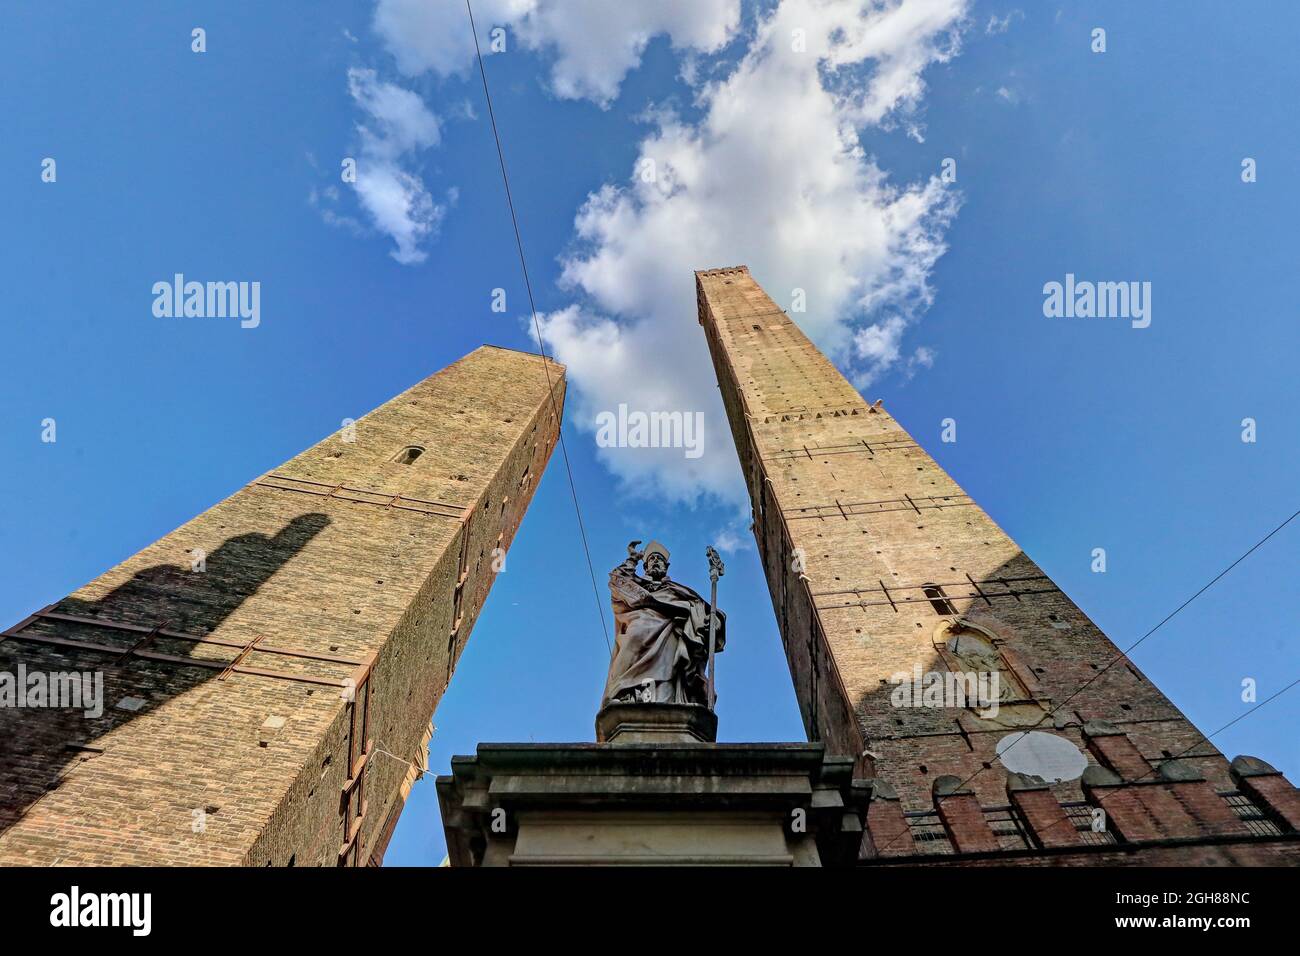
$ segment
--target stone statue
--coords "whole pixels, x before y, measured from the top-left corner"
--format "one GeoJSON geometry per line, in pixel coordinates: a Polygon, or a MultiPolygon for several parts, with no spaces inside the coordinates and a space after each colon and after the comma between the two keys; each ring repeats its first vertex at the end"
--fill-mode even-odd
{"type": "MultiPolygon", "coordinates": [[[[603,699],[605,703],[666,703],[711,705],[707,669],[710,653],[710,605],[693,590],[668,578],[669,553],[659,542],[652,542],[639,551],[640,540],[629,543],[627,559],[610,573],[610,588],[615,622],[616,640],[603,699]],[[639,562],[643,565],[644,576],[635,573],[639,562]]],[[[722,651],[725,641],[725,615],[718,610],[715,620],[715,651],[722,651]]]]}

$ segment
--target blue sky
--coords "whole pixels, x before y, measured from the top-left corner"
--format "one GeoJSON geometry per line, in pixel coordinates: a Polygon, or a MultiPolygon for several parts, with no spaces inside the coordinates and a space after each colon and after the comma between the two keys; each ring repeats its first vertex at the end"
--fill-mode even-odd
{"type": "MultiPolygon", "coordinates": [[[[698,2],[598,17],[578,1],[486,0],[476,8],[483,44],[502,25],[507,49],[486,60],[538,307],[558,356],[572,367],[566,433],[598,575],[621,559],[628,539],[658,537],[674,551],[674,573],[701,585],[706,543],[730,545],[720,601],[732,617],[719,675],[721,737],[730,740],[799,740],[803,734],[762,576],[745,528],[730,444],[716,429],[701,458],[595,447],[591,415],[622,400],[717,414],[689,270],[746,262],[779,303],[803,286],[812,303],[802,320],[870,399],[878,398],[1121,648],[1140,636],[1296,509],[1300,453],[1294,227],[1300,207],[1295,5],[1277,1],[1230,12],[1214,2],[1048,4],[933,0],[863,17],[856,4],[698,2]],[[1042,286],[1065,277],[1152,283],[1152,323],[1044,317],[1042,286]],[[813,64],[773,53],[792,24],[807,27],[813,64]],[[958,442],[939,441],[942,419],[958,421],[958,442]],[[937,181],[944,158],[956,159],[956,183],[937,181]],[[1089,571],[1096,547],[1107,549],[1107,573],[1089,571]],[[1257,160],[1257,182],[1241,181],[1244,157],[1257,160]],[[644,158],[656,159],[656,182],[639,181],[644,158]],[[1240,440],[1246,417],[1257,421],[1257,442],[1240,440]],[[1091,52],[1095,27],[1106,29],[1106,52],[1091,52]]],[[[484,342],[528,349],[527,307],[492,138],[460,2],[136,3],[130,18],[96,3],[6,5],[0,86],[5,376],[0,381],[0,616],[7,624],[62,596],[337,427],[484,342]],[[174,274],[261,282],[261,323],[153,317],[151,285],[174,274]],[[369,179],[342,183],[339,162],[360,155],[369,179]],[[41,420],[53,417],[59,441],[41,442],[41,420]],[[57,182],[41,182],[43,158],[57,160],[57,182]],[[193,28],[206,29],[206,53],[191,52],[193,28]],[[509,309],[490,310],[499,287],[509,309]]],[[[430,764],[438,773],[480,741],[589,739],[607,658],[560,462],[548,471],[436,718],[430,764]]],[[[1299,519],[1138,648],[1133,659],[1207,733],[1245,712],[1240,681],[1255,678],[1261,700],[1300,675],[1292,610],[1299,519]]],[[[1296,691],[1214,739],[1226,754],[1256,753],[1300,781],[1296,691]]],[[[390,864],[438,863],[445,852],[431,777],[416,787],[388,855],[390,864]]]]}

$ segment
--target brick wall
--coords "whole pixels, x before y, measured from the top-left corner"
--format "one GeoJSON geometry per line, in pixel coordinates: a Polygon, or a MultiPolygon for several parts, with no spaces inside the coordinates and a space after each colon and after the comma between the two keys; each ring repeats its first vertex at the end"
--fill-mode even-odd
{"type": "MultiPolygon", "coordinates": [[[[1178,754],[1223,813],[1232,813],[1218,794],[1234,789],[1227,761],[1135,666],[1118,658],[1119,650],[878,403],[868,404],[743,267],[696,272],[698,308],[753,506],[754,529],[808,736],[858,760],[861,774],[882,781],[896,798],[875,816],[897,822],[899,814],[936,811],[936,783],[947,776],[962,784],[961,792],[940,801],[939,813],[961,821],[982,807],[1008,806],[1007,775],[996,750],[998,743],[1030,726],[1069,741],[1090,764],[1099,761],[1084,729],[1087,721],[1106,721],[1149,769],[1178,754]],[[972,659],[1008,689],[995,717],[973,707],[897,707],[891,699],[899,674],[973,672],[972,659]]],[[[1070,803],[1086,799],[1078,777],[1052,787],[1053,798],[1070,803]]],[[[987,838],[973,825],[951,842],[987,848],[987,838]]],[[[1201,822],[1196,832],[1213,833],[1213,825],[1201,822]]]]}
{"type": "Polygon", "coordinates": [[[353,443],[333,434],[36,616],[12,627],[0,643],[0,671],[101,671],[106,709],[97,720],[70,709],[0,709],[0,864],[141,864],[356,865],[380,856],[401,802],[409,766],[378,751],[413,759],[494,578],[492,549],[508,547],[556,441],[564,394],[564,367],[549,363],[554,403],[538,356],[484,346],[358,420],[353,443]],[[396,460],[408,446],[424,449],[409,465],[396,460]],[[190,570],[198,549],[206,553],[206,571],[190,570]]]}

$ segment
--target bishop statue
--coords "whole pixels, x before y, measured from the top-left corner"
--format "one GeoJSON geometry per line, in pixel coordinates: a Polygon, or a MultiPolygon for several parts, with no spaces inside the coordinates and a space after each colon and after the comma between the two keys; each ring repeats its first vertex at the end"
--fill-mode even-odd
{"type": "MultiPolygon", "coordinates": [[[[639,539],[628,544],[628,558],[611,572],[609,580],[615,623],[616,639],[603,699],[605,703],[657,703],[698,704],[712,709],[711,657],[725,645],[725,614],[712,608],[697,592],[668,578],[669,551],[654,540],[641,551],[639,539]],[[644,573],[636,573],[639,563],[644,573]]],[[[714,586],[723,569],[713,550],[709,549],[714,586]]]]}

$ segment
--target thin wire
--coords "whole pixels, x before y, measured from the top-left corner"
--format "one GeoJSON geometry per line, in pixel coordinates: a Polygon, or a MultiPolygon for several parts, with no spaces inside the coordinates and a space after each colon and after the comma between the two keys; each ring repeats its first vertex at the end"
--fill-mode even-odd
{"type": "MultiPolygon", "coordinates": [[[[503,180],[507,201],[515,236],[521,268],[527,292],[540,354],[542,358],[553,415],[560,421],[548,365],[549,357],[546,352],[526,263],[523,245],[512,196],[501,142],[496,122],[470,0],[465,0],[480,73],[503,180]]],[[[558,429],[559,442],[573,502],[582,544],[607,649],[612,653],[600,592],[597,584],[578,497],[561,425],[558,429]]]]}
{"type": "MultiPolygon", "coordinates": [[[[1300,516],[1299,510],[1287,518],[1158,623],[1140,638],[1105,665],[1030,728],[1032,730],[1048,718],[1054,715],[1119,661],[1128,659],[1128,653],[1137,647],[1206,591],[1298,516],[1300,516]]],[[[1024,736],[1016,739],[1003,753],[1009,752],[1024,736]]],[[[983,771],[982,766],[977,774],[983,771]]]]}
{"type": "Polygon", "coordinates": [[[1064,701],[1057,709],[1065,705],[1120,660],[1127,658],[1128,652],[1134,649],[1180,612],[1292,521],[1300,514],[1299,509],[1276,527],[1194,594],[1113,660],[1095,674],[1064,701]]]}
{"type": "MultiPolygon", "coordinates": [[[[1163,760],[1145,774],[1126,783],[1139,783],[1159,773],[1160,766],[1181,758],[1238,722],[1243,720],[1296,686],[1300,684],[1300,677],[1280,690],[1222,726],[1209,735],[1203,736],[1197,741],[1177,754],[1163,760]]],[[[1066,815],[1036,833],[1040,835],[1063,822],[1074,822],[1066,815]]],[[[1117,791],[1113,791],[1109,794],[1098,798],[1092,806],[1099,807],[1117,791]]]]}
{"type": "MultiPolygon", "coordinates": [[[[1266,542],[1300,515],[1300,511],[1296,511],[1277,526],[1163,619],[1079,687],[1060,704],[1050,710],[1031,726],[1020,733],[1005,750],[998,755],[1002,759],[1033,730],[1040,726],[1072,700],[1118,661],[1127,659],[1127,654],[1153,634],[1266,542]]],[[[970,782],[989,768],[982,766],[958,784],[957,790],[961,790],[970,782]]],[[[895,842],[908,830],[903,830],[879,849],[883,851],[895,842]]]]}

